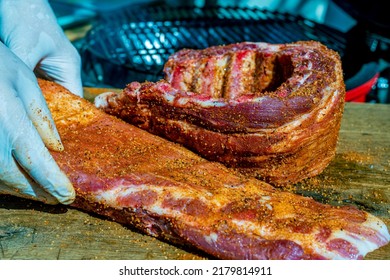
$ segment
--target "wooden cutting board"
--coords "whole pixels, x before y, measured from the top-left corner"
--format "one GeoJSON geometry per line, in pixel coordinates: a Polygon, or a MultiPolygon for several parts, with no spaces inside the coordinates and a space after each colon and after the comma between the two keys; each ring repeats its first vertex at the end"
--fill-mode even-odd
{"type": "MultiPolygon", "coordinates": [[[[93,259],[208,259],[204,254],[177,247],[142,234],[109,220],[62,205],[51,206],[10,196],[0,196],[0,259],[76,259],[80,260],[93,259]]],[[[390,230],[390,104],[346,103],[336,157],[322,174],[286,189],[306,196],[310,196],[319,201],[335,205],[354,205],[383,219],[390,230]]],[[[367,255],[366,259],[381,259],[390,260],[390,244],[367,255]]],[[[84,96],[91,101],[99,93],[110,89],[95,89],[87,88],[84,96]]]]}

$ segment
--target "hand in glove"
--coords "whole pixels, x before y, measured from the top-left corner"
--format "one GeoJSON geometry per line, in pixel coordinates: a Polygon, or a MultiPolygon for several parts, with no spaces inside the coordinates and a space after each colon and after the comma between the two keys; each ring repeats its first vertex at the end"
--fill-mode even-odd
{"type": "Polygon", "coordinates": [[[46,147],[53,150],[59,151],[63,149],[61,141],[51,116],[36,80],[34,73],[48,79],[58,82],[74,93],[81,96],[82,92],[80,73],[80,57],[75,49],[63,33],[47,1],[41,0],[0,0],[0,104],[0,194],[11,194],[38,200],[51,204],[60,203],[69,204],[75,199],[75,193],[73,187],[66,175],[61,171],[46,147]]]}

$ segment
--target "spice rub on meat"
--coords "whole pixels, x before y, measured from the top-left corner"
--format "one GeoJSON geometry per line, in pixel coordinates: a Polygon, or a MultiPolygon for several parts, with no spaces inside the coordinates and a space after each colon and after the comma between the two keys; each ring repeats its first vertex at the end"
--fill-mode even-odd
{"type": "Polygon", "coordinates": [[[184,49],[172,55],[165,65],[166,79],[158,82],[131,83],[120,93],[105,93],[95,99],[96,106],[104,111],[150,132],[181,144],[207,159],[220,162],[245,174],[258,177],[275,185],[287,185],[321,173],[334,157],[344,105],[345,89],[340,58],[337,53],[318,42],[307,41],[288,44],[251,43],[247,42],[198,50],[184,49]]]}
{"type": "Polygon", "coordinates": [[[118,222],[135,227],[147,234],[173,243],[194,247],[220,259],[361,259],[369,252],[388,243],[390,238],[386,225],[381,220],[366,212],[347,207],[335,207],[319,203],[312,199],[282,191],[262,181],[247,178],[227,168],[222,164],[208,161],[177,144],[168,141],[124,122],[99,110],[92,104],[70,93],[62,87],[52,82],[39,81],[64,146],[64,152],[51,152],[61,169],[67,174],[76,190],[76,199],[72,206],[94,213],[106,216],[118,222]]]}

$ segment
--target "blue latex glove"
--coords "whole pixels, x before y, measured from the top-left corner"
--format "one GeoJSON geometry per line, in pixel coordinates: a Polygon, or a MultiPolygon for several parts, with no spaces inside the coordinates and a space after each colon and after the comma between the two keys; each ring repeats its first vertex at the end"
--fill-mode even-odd
{"type": "Polygon", "coordinates": [[[10,194],[37,200],[51,204],[60,203],[69,204],[74,200],[75,194],[72,184],[53,159],[47,148],[57,151],[63,150],[63,146],[56,128],[36,80],[36,75],[55,81],[64,86],[75,94],[82,96],[82,88],[80,74],[80,59],[79,54],[63,33],[47,1],[41,0],[0,0],[0,132],[0,194],[10,194]]]}

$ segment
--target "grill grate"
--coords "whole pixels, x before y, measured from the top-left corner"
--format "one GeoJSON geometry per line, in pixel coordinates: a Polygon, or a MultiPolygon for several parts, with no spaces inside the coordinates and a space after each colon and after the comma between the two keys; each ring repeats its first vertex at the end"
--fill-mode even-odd
{"type": "Polygon", "coordinates": [[[106,14],[99,19],[87,35],[80,52],[84,61],[83,65],[84,81],[90,86],[110,86],[123,88],[130,81],[155,81],[163,77],[162,69],[165,62],[172,53],[184,48],[202,49],[210,46],[248,41],[276,43],[287,43],[302,40],[316,40],[339,52],[342,58],[346,43],[344,34],[331,28],[297,16],[254,8],[222,7],[181,7],[175,8],[164,6],[132,7],[106,14]]]}

